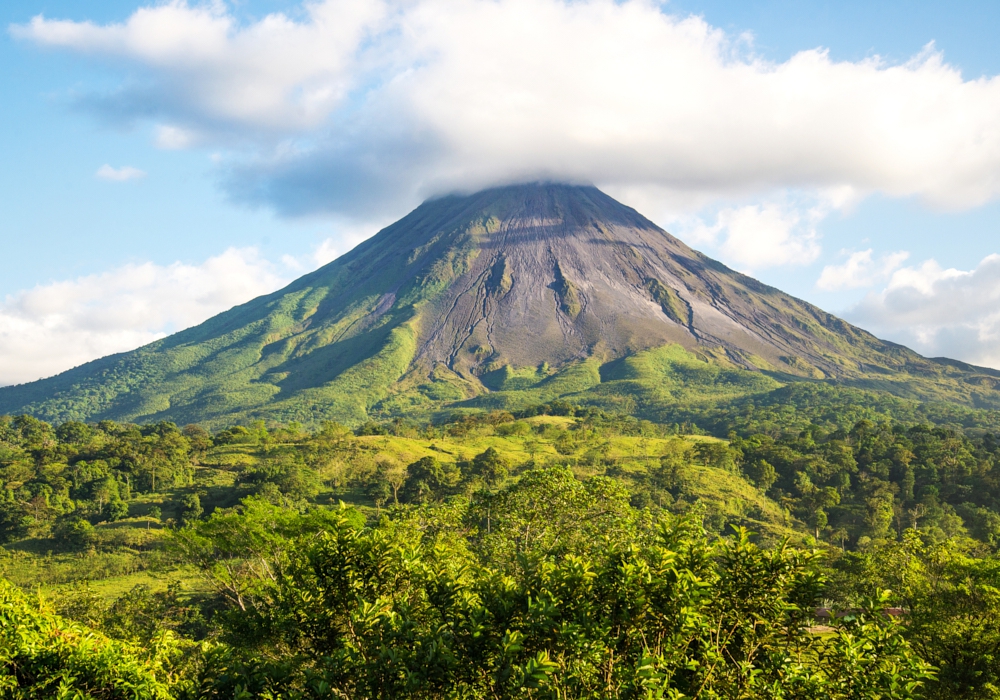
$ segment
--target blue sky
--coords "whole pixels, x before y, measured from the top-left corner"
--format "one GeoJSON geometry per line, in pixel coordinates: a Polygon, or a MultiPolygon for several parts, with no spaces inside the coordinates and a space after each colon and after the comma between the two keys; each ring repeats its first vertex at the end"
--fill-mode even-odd
{"type": "Polygon", "coordinates": [[[5,32],[0,37],[0,141],[4,266],[0,290],[0,384],[30,380],[170,333],[301,274],[336,255],[437,191],[538,176],[590,179],[714,257],[917,350],[1000,367],[1000,320],[995,318],[1000,221],[999,91],[1000,53],[995,50],[1000,4],[979,2],[624,2],[420,0],[408,4],[328,0],[313,7],[277,0],[173,3],[13,0],[0,7],[5,32]],[[490,48],[494,33],[507,44],[524,42],[516,53],[490,48]],[[826,124],[827,104],[844,106],[826,124]],[[887,123],[869,133],[866,122],[884,118],[887,123]]]}
{"type": "MultiPolygon", "coordinates": [[[[0,113],[0,149],[5,155],[0,173],[0,209],[4,223],[5,274],[0,279],[0,296],[35,285],[102,271],[132,261],[199,262],[232,246],[257,246],[272,256],[306,253],[332,233],[328,222],[279,220],[265,210],[231,205],[216,185],[217,179],[205,150],[171,151],[155,148],[149,124],[119,125],[93,116],[74,102],[78,94],[116,87],[131,74],[104,63],[82,60],[79,56],[34,46],[4,33],[0,42],[0,91],[5,107],[0,113]],[[93,175],[105,163],[142,168],[148,175],[139,182],[110,183],[93,175]]],[[[39,14],[55,18],[112,22],[125,20],[140,4],[133,2],[23,2],[16,0],[0,6],[4,26],[22,23],[39,14]]],[[[266,9],[280,3],[260,3],[266,9]]]]}

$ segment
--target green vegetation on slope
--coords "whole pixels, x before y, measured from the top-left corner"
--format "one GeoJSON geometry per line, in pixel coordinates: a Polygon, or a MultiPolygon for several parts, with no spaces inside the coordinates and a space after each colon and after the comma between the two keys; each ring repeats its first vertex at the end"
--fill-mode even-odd
{"type": "Polygon", "coordinates": [[[315,426],[328,419],[355,425],[367,419],[367,410],[387,395],[413,362],[422,310],[466,269],[477,253],[473,243],[483,229],[484,222],[457,215],[445,231],[416,224],[396,224],[329,265],[294,282],[288,288],[237,307],[199,325],[139,349],[92,362],[47,380],[0,389],[0,411],[26,412],[46,420],[100,420],[196,422],[219,427],[263,417],[286,421],[299,420],[315,426]],[[406,242],[393,244],[402,235],[406,242]]]}

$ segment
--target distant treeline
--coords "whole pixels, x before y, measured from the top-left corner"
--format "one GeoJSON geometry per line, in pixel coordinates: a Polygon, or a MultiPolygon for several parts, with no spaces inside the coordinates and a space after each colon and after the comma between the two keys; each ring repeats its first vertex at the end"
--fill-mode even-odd
{"type": "MultiPolygon", "coordinates": [[[[239,468],[236,483],[244,492],[308,500],[320,490],[318,471],[334,454],[349,448],[349,437],[382,434],[431,440],[443,435],[453,439],[488,433],[515,437],[535,434],[552,443],[565,465],[590,464],[616,472],[618,459],[601,453],[599,442],[607,436],[667,437],[701,432],[689,424],[664,425],[555,401],[516,413],[498,412],[461,415],[439,424],[417,424],[401,420],[366,424],[353,431],[331,422],[313,433],[295,425],[266,427],[263,422],[220,430],[213,435],[198,426],[179,427],[168,422],[139,426],[104,421],[91,425],[71,421],[55,427],[28,416],[0,417],[0,541],[9,541],[48,530],[64,543],[86,538],[86,523],[128,518],[132,496],[191,484],[195,468],[209,449],[222,445],[254,445],[263,459],[239,468]],[[538,415],[573,416],[574,420],[565,431],[529,424],[520,419],[538,415]]],[[[669,503],[676,494],[678,470],[688,463],[704,464],[741,475],[803,522],[816,537],[844,547],[899,536],[907,527],[919,530],[931,541],[966,535],[994,547],[1000,542],[1000,440],[993,432],[861,419],[847,429],[828,430],[816,425],[781,434],[731,431],[729,444],[714,442],[695,444],[679,440],[653,457],[657,463],[641,478],[631,475],[632,502],[641,506],[669,503]]],[[[428,459],[367,474],[355,485],[368,491],[377,503],[421,502],[450,495],[459,482],[489,472],[490,483],[498,483],[515,464],[485,464],[498,457],[486,455],[474,463],[451,465],[428,459]]],[[[188,494],[171,508],[172,521],[179,525],[200,517],[205,509],[197,494],[188,494]]]]}

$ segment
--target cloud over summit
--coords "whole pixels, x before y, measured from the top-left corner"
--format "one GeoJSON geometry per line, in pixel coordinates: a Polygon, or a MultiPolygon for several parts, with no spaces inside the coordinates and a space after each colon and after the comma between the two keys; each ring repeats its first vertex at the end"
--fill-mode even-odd
{"type": "MultiPolygon", "coordinates": [[[[220,3],[200,7],[177,1],[138,10],[121,24],[100,25],[39,17],[10,29],[17,38],[124,63],[142,75],[135,88],[123,87],[111,108],[128,111],[130,88],[149,96],[137,118],[152,118],[159,126],[166,148],[197,144],[226,148],[225,182],[231,196],[293,215],[328,212],[364,218],[377,211],[398,213],[423,197],[444,191],[540,177],[592,182],[612,189],[647,188],[675,201],[744,197],[783,189],[812,190],[839,188],[921,198],[936,206],[960,208],[979,205],[1000,195],[1000,79],[966,80],[931,47],[904,65],[888,65],[875,58],[857,62],[835,62],[822,50],[803,51],[780,63],[761,60],[742,37],[731,37],[696,17],[672,17],[662,5],[644,0],[398,0],[328,0],[304,5],[299,16],[276,14],[242,23],[220,3]]],[[[808,239],[795,244],[809,255],[808,239]]]]}

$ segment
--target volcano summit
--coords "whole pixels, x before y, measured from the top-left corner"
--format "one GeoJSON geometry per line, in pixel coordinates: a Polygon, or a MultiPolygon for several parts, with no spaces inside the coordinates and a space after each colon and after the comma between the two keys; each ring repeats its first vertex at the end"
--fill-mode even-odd
{"type": "Polygon", "coordinates": [[[697,384],[701,397],[767,393],[793,382],[827,382],[885,391],[904,397],[994,408],[1000,406],[999,373],[948,360],[928,360],[901,346],[885,342],[813,306],[732,270],[693,250],[633,210],[592,187],[532,183],[431,200],[338,259],[281,290],[229,310],[201,324],[131,352],[105,357],[48,379],[0,390],[0,413],[28,412],[44,419],[198,422],[219,425],[259,418],[313,424],[328,419],[355,425],[374,417],[429,414],[446,409],[506,408],[563,397],[582,403],[610,403],[640,414],[660,411],[681,396],[676,388],[697,384]]]}

